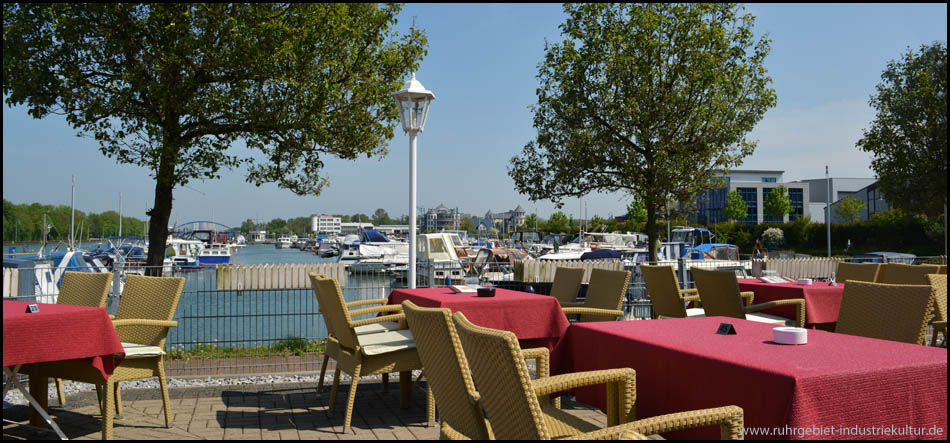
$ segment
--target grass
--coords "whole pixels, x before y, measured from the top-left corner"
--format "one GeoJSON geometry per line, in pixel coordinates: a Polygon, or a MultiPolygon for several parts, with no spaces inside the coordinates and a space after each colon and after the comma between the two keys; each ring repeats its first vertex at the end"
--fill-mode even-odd
{"type": "Polygon", "coordinates": [[[167,351],[166,360],[184,360],[218,358],[285,356],[300,356],[306,354],[322,352],[325,348],[326,340],[310,340],[290,335],[288,338],[271,344],[251,347],[239,346],[222,346],[214,343],[208,344],[198,344],[187,348],[183,345],[172,347],[167,351]]]}

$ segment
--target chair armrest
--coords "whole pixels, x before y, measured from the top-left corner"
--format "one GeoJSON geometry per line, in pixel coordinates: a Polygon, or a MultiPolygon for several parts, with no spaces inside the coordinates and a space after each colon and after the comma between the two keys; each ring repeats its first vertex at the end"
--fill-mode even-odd
{"type": "Polygon", "coordinates": [[[624,314],[622,310],[612,310],[596,308],[572,307],[562,308],[565,315],[573,315],[577,314],[584,315],[594,315],[615,316],[618,318],[623,316],[624,314]]]}
{"type": "Polygon", "coordinates": [[[689,294],[693,295],[698,296],[698,289],[694,288],[689,288],[691,289],[680,289],[679,292],[680,296],[684,296],[685,294],[689,294]]]}
{"type": "Polygon", "coordinates": [[[783,300],[778,300],[744,307],[745,313],[755,312],[770,308],[781,306],[797,305],[798,309],[796,311],[796,319],[799,327],[804,327],[805,313],[805,299],[785,299],[783,300]]]}
{"type": "Polygon", "coordinates": [[[615,425],[623,423],[633,418],[633,407],[636,395],[636,375],[634,370],[630,368],[618,368],[614,369],[580,372],[552,376],[531,380],[531,385],[537,397],[553,396],[575,388],[598,385],[606,385],[607,399],[607,413],[608,425],[615,425]]]}
{"type": "Polygon", "coordinates": [[[379,299],[375,299],[359,300],[345,303],[348,310],[354,307],[368,305],[384,305],[388,304],[388,299],[384,298],[379,299]]]}
{"type": "Polygon", "coordinates": [[[401,313],[397,313],[399,314],[385,315],[386,316],[373,317],[365,319],[352,321],[348,325],[353,328],[361,326],[389,321],[400,323],[400,326],[405,319],[405,314],[401,313]]]}
{"type": "Polygon", "coordinates": [[[585,440],[606,439],[637,439],[634,433],[646,435],[659,434],[674,431],[718,425],[720,428],[721,438],[725,440],[740,440],[744,438],[743,434],[744,414],[742,408],[735,406],[725,406],[727,407],[714,408],[662,415],[636,421],[600,430],[569,437],[568,439],[581,439],[585,440]]]}
{"type": "Polygon", "coordinates": [[[170,328],[179,326],[177,321],[171,321],[147,319],[122,319],[120,320],[113,320],[113,327],[130,326],[147,326],[166,327],[170,328]]]}
{"type": "Polygon", "coordinates": [[[938,322],[933,322],[932,325],[933,326],[935,330],[946,330],[947,328],[947,321],[936,321],[938,322]]]}
{"type": "Polygon", "coordinates": [[[522,349],[522,357],[525,359],[535,359],[536,361],[537,378],[547,377],[550,376],[550,354],[547,348],[540,347],[538,348],[522,349]]]}
{"type": "Polygon", "coordinates": [[[384,305],[382,306],[378,306],[365,308],[349,311],[349,316],[354,317],[370,314],[375,314],[389,312],[393,312],[398,313],[402,312],[402,305],[384,305]]]}
{"type": "Polygon", "coordinates": [[[110,319],[111,320],[115,320],[115,315],[109,314],[108,316],[110,319]]]}
{"type": "Polygon", "coordinates": [[[744,299],[745,303],[745,306],[749,306],[753,305],[754,301],[754,291],[743,291],[745,292],[740,292],[740,297],[744,299]]]}
{"type": "Polygon", "coordinates": [[[560,303],[562,309],[565,308],[574,308],[583,307],[585,303],[581,302],[569,302],[565,303],[560,303]]]}

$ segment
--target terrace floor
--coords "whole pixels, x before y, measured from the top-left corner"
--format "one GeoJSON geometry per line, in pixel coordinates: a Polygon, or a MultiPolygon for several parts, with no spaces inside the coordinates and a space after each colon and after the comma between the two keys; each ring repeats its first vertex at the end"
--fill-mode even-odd
{"type": "MultiPolygon", "coordinates": [[[[424,382],[415,384],[411,406],[405,410],[399,407],[398,377],[393,377],[388,391],[384,391],[379,380],[361,380],[355,405],[351,432],[341,433],[348,390],[348,381],[342,381],[333,415],[326,413],[331,387],[326,385],[321,396],[316,396],[316,384],[280,384],[177,388],[170,388],[173,416],[171,427],[165,429],[160,390],[156,389],[122,389],[123,413],[114,420],[114,439],[161,440],[184,439],[252,439],[256,440],[281,439],[327,439],[334,440],[373,439],[400,440],[439,439],[438,423],[426,425],[424,382]]],[[[94,391],[68,396],[65,408],[58,405],[58,400],[50,399],[50,413],[69,439],[101,439],[101,422],[94,391]]],[[[4,423],[3,439],[57,439],[52,429],[42,429],[4,423]]],[[[562,400],[562,409],[600,426],[606,426],[606,416],[598,410],[572,401],[565,396],[562,400]]],[[[28,420],[28,406],[11,406],[3,410],[3,418],[24,423],[28,420]]]]}

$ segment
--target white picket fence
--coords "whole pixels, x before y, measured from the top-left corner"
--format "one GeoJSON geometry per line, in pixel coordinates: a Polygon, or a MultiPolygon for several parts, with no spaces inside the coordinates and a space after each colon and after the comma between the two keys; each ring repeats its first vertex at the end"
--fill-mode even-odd
{"type": "Polygon", "coordinates": [[[752,269],[753,276],[762,276],[761,271],[766,270],[774,270],[778,275],[793,279],[803,278],[822,279],[830,279],[832,275],[836,270],[839,263],[846,260],[840,257],[809,257],[811,258],[787,259],[759,259],[753,260],[752,269]]]}
{"type": "Polygon", "coordinates": [[[347,273],[343,263],[325,264],[287,264],[265,265],[225,265],[216,267],[216,289],[221,290],[256,290],[279,289],[303,289],[312,288],[308,273],[324,274],[337,279],[341,287],[345,286],[347,273]]]}
{"type": "Polygon", "coordinates": [[[19,270],[14,268],[3,268],[3,289],[2,296],[3,298],[16,297],[18,294],[18,283],[19,270]]]}
{"type": "Polygon", "coordinates": [[[588,283],[592,269],[601,269],[617,271],[622,271],[624,268],[622,262],[616,261],[598,260],[592,261],[570,260],[561,261],[535,260],[525,260],[515,264],[515,280],[525,282],[553,282],[556,269],[560,267],[575,268],[581,268],[585,269],[583,283],[588,283]]]}

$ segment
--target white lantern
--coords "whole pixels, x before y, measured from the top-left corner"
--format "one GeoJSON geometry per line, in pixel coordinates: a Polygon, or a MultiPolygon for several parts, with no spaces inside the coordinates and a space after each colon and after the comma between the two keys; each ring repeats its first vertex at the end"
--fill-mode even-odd
{"type": "Polygon", "coordinates": [[[405,83],[402,90],[393,94],[397,104],[400,114],[401,123],[405,132],[409,133],[422,132],[424,128],[427,114],[430,103],[435,98],[433,93],[422,86],[413,73],[411,79],[405,83]]]}

